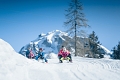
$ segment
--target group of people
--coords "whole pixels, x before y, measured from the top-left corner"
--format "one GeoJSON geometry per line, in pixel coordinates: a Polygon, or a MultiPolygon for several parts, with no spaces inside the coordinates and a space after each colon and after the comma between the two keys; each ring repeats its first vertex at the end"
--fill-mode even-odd
{"type": "Polygon", "coordinates": [[[44,53],[42,48],[40,48],[38,52],[37,51],[36,55],[32,52],[31,48],[27,48],[29,49],[26,51],[26,57],[30,59],[35,59],[39,61],[40,59],[44,60],[42,61],[48,63],[48,61],[44,55],[46,54],[44,53]]]}
{"type": "MultiPolygon", "coordinates": [[[[43,62],[49,63],[48,62],[48,61],[46,57],[45,58],[45,53],[44,53],[42,48],[40,48],[38,52],[37,51],[36,55],[32,52],[31,48],[27,48],[29,49],[26,51],[26,57],[30,59],[35,59],[39,61],[40,59],[44,61],[43,62]]],[[[67,61],[72,62],[72,58],[70,53],[63,45],[58,54],[58,58],[60,63],[63,63],[63,60],[69,60],[67,61]]]]}

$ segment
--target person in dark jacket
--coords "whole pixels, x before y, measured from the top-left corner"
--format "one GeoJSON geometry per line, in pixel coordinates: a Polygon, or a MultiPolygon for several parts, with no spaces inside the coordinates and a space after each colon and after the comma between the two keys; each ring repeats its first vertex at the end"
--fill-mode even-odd
{"type": "Polygon", "coordinates": [[[29,58],[30,50],[32,49],[28,48],[26,52],[26,57],[29,58]]]}
{"type": "Polygon", "coordinates": [[[44,62],[48,63],[48,61],[45,56],[45,53],[44,53],[42,48],[40,48],[38,54],[37,52],[36,60],[40,61],[38,60],[40,59],[44,60],[44,62]]]}

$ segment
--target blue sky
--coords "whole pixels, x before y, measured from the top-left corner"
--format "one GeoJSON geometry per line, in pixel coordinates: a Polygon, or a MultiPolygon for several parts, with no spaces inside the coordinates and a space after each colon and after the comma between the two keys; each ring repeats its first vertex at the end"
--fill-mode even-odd
{"type": "MultiPolygon", "coordinates": [[[[64,24],[62,24],[66,21],[65,16],[65,9],[68,9],[69,2],[71,2],[71,0],[0,0],[0,38],[1,38],[11,44],[12,47],[18,52],[21,48],[21,47],[25,45],[31,41],[37,38],[40,33],[46,33],[54,30],[58,30],[65,31],[64,24]]],[[[120,41],[120,35],[119,37],[120,31],[120,25],[119,27],[120,21],[120,1],[118,0],[81,0],[84,9],[83,11],[85,15],[86,19],[88,19],[88,22],[87,22],[91,27],[92,28],[87,28],[85,29],[88,34],[92,32],[93,31],[95,31],[97,36],[99,37],[99,40],[102,44],[104,46],[110,50],[119,43],[117,42],[120,41]]]]}

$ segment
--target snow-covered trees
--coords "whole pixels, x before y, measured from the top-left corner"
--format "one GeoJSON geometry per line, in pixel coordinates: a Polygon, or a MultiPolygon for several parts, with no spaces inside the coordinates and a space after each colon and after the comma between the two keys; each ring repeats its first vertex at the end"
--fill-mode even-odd
{"type": "Polygon", "coordinates": [[[113,58],[116,59],[120,59],[120,42],[117,43],[119,44],[115,47],[114,47],[112,51],[113,51],[113,58]]]}
{"type": "Polygon", "coordinates": [[[99,46],[100,46],[100,42],[98,40],[98,35],[97,37],[94,31],[89,35],[89,44],[90,48],[89,46],[91,53],[92,56],[90,57],[97,58],[102,58],[103,57],[99,46]]]}

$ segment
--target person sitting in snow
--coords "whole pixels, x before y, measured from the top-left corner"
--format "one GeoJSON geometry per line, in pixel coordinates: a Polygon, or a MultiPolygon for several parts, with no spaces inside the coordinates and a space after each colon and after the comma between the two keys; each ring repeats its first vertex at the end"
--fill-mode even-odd
{"type": "Polygon", "coordinates": [[[69,62],[72,62],[72,58],[70,53],[63,45],[62,48],[59,52],[58,55],[58,57],[61,64],[63,61],[64,60],[69,60],[69,62]]]}
{"type": "Polygon", "coordinates": [[[40,59],[44,60],[44,62],[48,63],[48,61],[45,56],[44,54],[46,53],[44,53],[42,48],[40,48],[37,54],[36,59],[36,60],[40,61],[38,60],[40,59]]]}
{"type": "Polygon", "coordinates": [[[32,48],[28,48],[28,50],[26,52],[26,57],[30,59],[33,59],[34,58],[34,54],[31,49],[32,48]]]}

